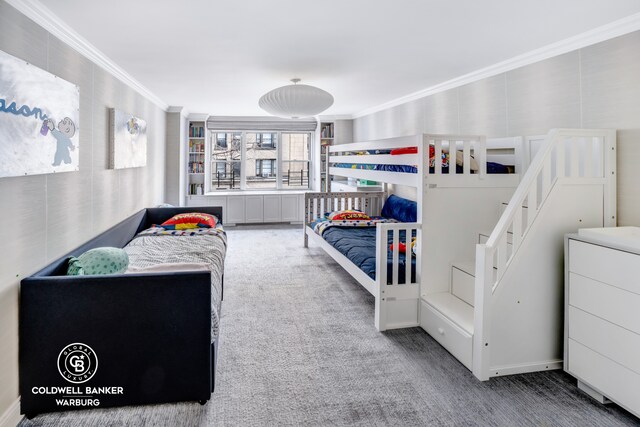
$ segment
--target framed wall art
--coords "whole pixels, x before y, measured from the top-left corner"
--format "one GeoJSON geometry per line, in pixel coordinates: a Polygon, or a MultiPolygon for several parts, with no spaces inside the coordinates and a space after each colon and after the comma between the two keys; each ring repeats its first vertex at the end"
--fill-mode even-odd
{"type": "Polygon", "coordinates": [[[111,139],[110,164],[111,168],[116,169],[133,168],[146,166],[147,158],[147,126],[146,121],[142,119],[117,109],[110,109],[111,139]]]}
{"type": "Polygon", "coordinates": [[[79,87],[46,71],[0,50],[0,177],[6,177],[74,171],[79,170],[79,87]]]}

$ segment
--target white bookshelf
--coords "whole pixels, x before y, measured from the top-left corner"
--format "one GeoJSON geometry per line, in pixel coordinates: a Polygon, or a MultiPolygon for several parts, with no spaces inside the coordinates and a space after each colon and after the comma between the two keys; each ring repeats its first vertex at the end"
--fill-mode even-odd
{"type": "Polygon", "coordinates": [[[320,122],[319,130],[320,134],[320,191],[326,192],[330,190],[330,181],[328,173],[328,165],[329,147],[335,143],[335,122],[320,122]]]}
{"type": "Polygon", "coordinates": [[[206,185],[207,149],[207,136],[206,121],[198,121],[190,120],[188,129],[187,144],[187,195],[203,195],[206,191],[206,185]]]}

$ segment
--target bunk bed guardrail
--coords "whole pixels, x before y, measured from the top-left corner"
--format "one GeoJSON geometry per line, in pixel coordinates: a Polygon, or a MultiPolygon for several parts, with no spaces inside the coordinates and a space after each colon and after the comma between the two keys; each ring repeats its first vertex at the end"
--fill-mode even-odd
{"type": "MultiPolygon", "coordinates": [[[[385,194],[381,192],[305,192],[304,213],[304,225],[303,230],[312,222],[324,216],[325,213],[340,210],[359,210],[369,215],[378,215],[382,209],[385,199],[385,194]]],[[[308,247],[308,237],[305,230],[304,237],[304,247],[308,247]]]]}
{"type": "MultiPolygon", "coordinates": [[[[405,283],[399,284],[399,275],[401,267],[399,261],[400,247],[399,243],[404,243],[410,258],[412,235],[422,229],[420,223],[384,223],[376,225],[376,275],[378,286],[376,298],[375,325],[379,331],[395,328],[419,326],[419,312],[418,303],[420,296],[420,263],[416,262],[415,280],[411,280],[412,276],[412,262],[405,262],[404,269],[405,283]],[[387,281],[388,275],[387,250],[392,243],[391,282],[387,281]],[[400,240],[401,231],[405,231],[405,241],[400,240]]],[[[418,244],[416,252],[416,259],[421,260],[420,244],[418,244]]]]}
{"type": "MultiPolygon", "coordinates": [[[[467,135],[437,135],[423,134],[418,135],[377,140],[373,141],[334,145],[329,148],[329,175],[360,178],[394,184],[406,185],[420,187],[420,176],[472,176],[476,179],[483,179],[486,174],[487,150],[487,142],[485,136],[467,135]],[[462,155],[462,173],[458,173],[457,167],[447,168],[442,154],[459,151],[462,155]],[[415,167],[417,173],[409,173],[405,170],[400,171],[372,169],[363,168],[364,165],[382,165],[389,166],[398,165],[415,167]],[[388,153],[389,150],[409,147],[417,147],[417,153],[394,155],[388,153]],[[472,170],[471,165],[472,157],[478,164],[479,170],[472,170]],[[430,145],[434,147],[433,165],[431,162],[430,151],[427,149],[430,145]],[[374,153],[379,150],[384,150],[383,153],[374,153]]],[[[452,166],[457,156],[451,155],[452,166]]]]}
{"type": "MultiPolygon", "coordinates": [[[[433,172],[430,171],[430,167],[425,167],[425,175],[444,175],[443,169],[443,164],[444,160],[442,154],[455,152],[458,150],[462,151],[463,157],[463,175],[470,175],[474,172],[471,169],[471,160],[472,156],[477,162],[479,167],[477,174],[481,180],[486,174],[486,163],[487,159],[486,144],[486,138],[483,136],[463,136],[441,135],[424,135],[424,146],[434,145],[434,161],[433,172]]],[[[430,154],[429,150],[424,150],[425,161],[424,165],[430,165],[430,154]]],[[[457,167],[449,167],[447,175],[457,175],[457,167]]],[[[453,164],[455,157],[450,155],[450,164],[453,164]]]]}
{"type": "Polygon", "coordinates": [[[554,129],[548,134],[531,163],[486,243],[476,245],[476,274],[474,307],[482,307],[481,313],[476,312],[474,323],[474,372],[479,378],[485,377],[488,370],[489,357],[482,352],[488,347],[489,314],[491,310],[491,297],[499,286],[501,279],[545,202],[546,198],[559,179],[585,179],[598,180],[604,183],[604,217],[611,225],[615,225],[616,219],[615,195],[616,191],[616,131],[608,129],[554,129]]]}
{"type": "Polygon", "coordinates": [[[340,210],[359,210],[369,215],[379,215],[386,196],[381,192],[307,192],[305,195],[305,221],[307,224],[325,215],[325,213],[340,210]]]}

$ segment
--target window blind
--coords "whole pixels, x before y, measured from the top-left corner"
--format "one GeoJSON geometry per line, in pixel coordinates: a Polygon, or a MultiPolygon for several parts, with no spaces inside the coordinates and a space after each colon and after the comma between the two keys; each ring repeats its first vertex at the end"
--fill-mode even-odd
{"type": "Polygon", "coordinates": [[[270,117],[235,117],[211,116],[207,121],[207,129],[215,131],[273,131],[296,132],[314,132],[318,124],[314,118],[307,119],[299,119],[295,120],[270,117]]]}

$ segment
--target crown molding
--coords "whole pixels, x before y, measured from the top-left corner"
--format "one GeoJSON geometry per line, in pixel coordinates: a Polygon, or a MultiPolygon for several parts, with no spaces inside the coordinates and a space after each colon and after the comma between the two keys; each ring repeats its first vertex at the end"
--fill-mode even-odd
{"type": "Polygon", "coordinates": [[[210,116],[208,113],[189,113],[187,118],[191,121],[202,121],[206,122],[210,116]]]}
{"type": "Polygon", "coordinates": [[[348,114],[340,114],[336,115],[319,115],[315,118],[319,121],[326,121],[345,120],[350,120],[352,119],[352,115],[348,114]]]}
{"type": "Polygon", "coordinates": [[[87,58],[111,74],[165,111],[168,109],[169,105],[162,100],[139,82],[65,23],[52,11],[37,0],[7,0],[5,1],[56,37],[87,58]]]}
{"type": "Polygon", "coordinates": [[[181,117],[187,119],[189,116],[189,112],[185,107],[181,106],[169,106],[166,110],[167,113],[179,113],[181,117]]]}
{"type": "Polygon", "coordinates": [[[361,117],[444,91],[468,84],[550,58],[557,56],[589,46],[623,35],[640,30],[640,13],[638,13],[563,40],[531,51],[492,65],[452,79],[413,93],[361,111],[352,115],[353,119],[361,117]]]}

